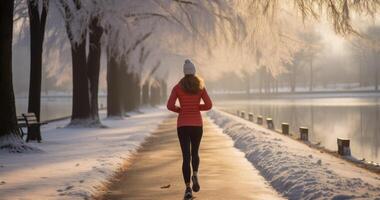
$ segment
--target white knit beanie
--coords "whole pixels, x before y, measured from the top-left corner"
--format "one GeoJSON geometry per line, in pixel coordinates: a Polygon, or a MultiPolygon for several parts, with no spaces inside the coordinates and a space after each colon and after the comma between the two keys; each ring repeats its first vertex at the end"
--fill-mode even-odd
{"type": "Polygon", "coordinates": [[[195,75],[196,71],[194,64],[188,59],[186,59],[184,64],[183,67],[183,71],[185,75],[195,75]]]}

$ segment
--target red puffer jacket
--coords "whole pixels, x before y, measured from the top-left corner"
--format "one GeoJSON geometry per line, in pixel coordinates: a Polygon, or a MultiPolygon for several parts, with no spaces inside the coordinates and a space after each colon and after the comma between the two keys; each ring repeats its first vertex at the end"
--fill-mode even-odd
{"type": "Polygon", "coordinates": [[[167,105],[168,110],[179,113],[177,121],[177,127],[186,126],[202,126],[202,119],[200,111],[210,110],[212,107],[212,103],[210,98],[207,93],[206,89],[202,90],[196,94],[188,94],[181,88],[178,83],[172,90],[171,94],[168,100],[167,105]],[[180,107],[175,105],[177,97],[179,100],[180,107]],[[205,104],[201,104],[200,102],[201,98],[205,104]]]}

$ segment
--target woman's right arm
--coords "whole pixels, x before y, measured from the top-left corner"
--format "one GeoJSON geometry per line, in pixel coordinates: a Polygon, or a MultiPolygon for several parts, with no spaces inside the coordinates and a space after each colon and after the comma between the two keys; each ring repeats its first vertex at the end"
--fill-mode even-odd
{"type": "Polygon", "coordinates": [[[167,103],[167,109],[174,112],[179,113],[180,111],[180,107],[176,106],[175,104],[178,97],[176,92],[175,87],[173,88],[167,103]]]}

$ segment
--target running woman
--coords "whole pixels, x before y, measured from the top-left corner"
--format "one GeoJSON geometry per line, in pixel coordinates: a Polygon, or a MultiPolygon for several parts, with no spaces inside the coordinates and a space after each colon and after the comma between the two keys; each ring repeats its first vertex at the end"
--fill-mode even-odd
{"type": "Polygon", "coordinates": [[[203,132],[203,125],[200,111],[210,110],[212,107],[212,102],[205,89],[203,80],[198,76],[196,74],[196,70],[194,65],[191,61],[187,59],[183,66],[184,77],[174,87],[168,100],[167,105],[168,110],[178,113],[177,124],[177,133],[181,148],[183,160],[182,167],[183,178],[186,186],[184,197],[184,199],[192,199],[192,191],[197,192],[200,190],[200,186],[198,178],[198,171],[200,160],[198,153],[203,132]],[[179,107],[175,105],[177,98],[179,101],[179,107]],[[192,179],[192,187],[190,187],[190,182],[192,179]],[[202,98],[203,104],[199,103],[202,98]],[[191,166],[193,172],[191,177],[191,166]]]}

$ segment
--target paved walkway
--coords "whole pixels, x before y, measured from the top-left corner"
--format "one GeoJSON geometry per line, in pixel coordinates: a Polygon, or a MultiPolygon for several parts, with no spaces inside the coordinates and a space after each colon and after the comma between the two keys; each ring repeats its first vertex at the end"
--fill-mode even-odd
{"type": "MultiPolygon", "coordinates": [[[[182,159],[176,131],[176,118],[173,116],[163,122],[158,129],[143,145],[141,149],[132,161],[132,163],[120,177],[111,183],[109,190],[103,197],[103,199],[147,200],[156,199],[168,200],[173,199],[177,200],[182,199],[184,190],[184,185],[181,172],[182,159]]],[[[244,154],[233,147],[232,140],[224,134],[206,118],[204,126],[204,132],[200,150],[200,156],[201,160],[200,165],[199,177],[201,188],[200,192],[194,193],[195,199],[204,200],[208,199],[213,200],[222,200],[220,199],[237,200],[269,199],[273,200],[281,198],[265,181],[259,174],[257,170],[244,158],[244,154]]]]}

